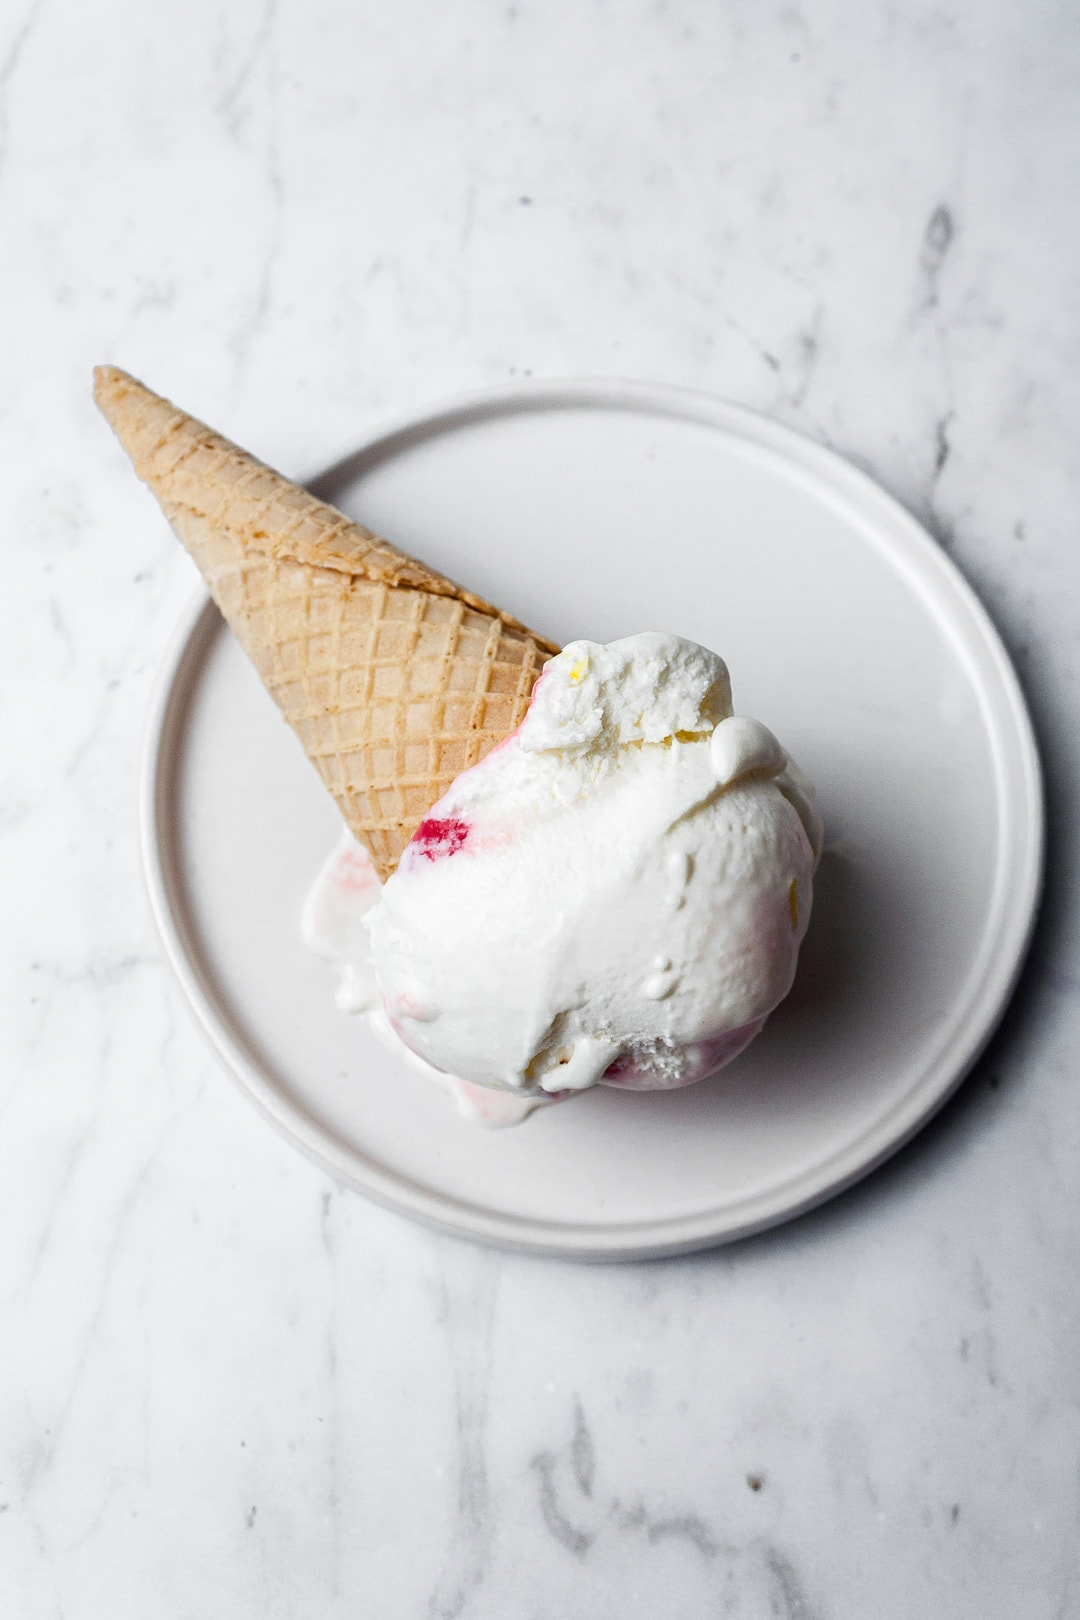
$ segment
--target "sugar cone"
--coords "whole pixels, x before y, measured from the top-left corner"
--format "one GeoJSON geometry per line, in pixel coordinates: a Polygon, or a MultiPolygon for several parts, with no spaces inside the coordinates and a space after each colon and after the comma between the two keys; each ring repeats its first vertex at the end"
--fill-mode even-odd
{"type": "Polygon", "coordinates": [[[461,771],[475,763],[522,721],[541,665],[559,649],[500,610],[396,549],[113,367],[95,371],[95,400],[206,580],[209,591],[318,770],[352,832],[364,843],[384,881],[425,814],[461,771]]]}

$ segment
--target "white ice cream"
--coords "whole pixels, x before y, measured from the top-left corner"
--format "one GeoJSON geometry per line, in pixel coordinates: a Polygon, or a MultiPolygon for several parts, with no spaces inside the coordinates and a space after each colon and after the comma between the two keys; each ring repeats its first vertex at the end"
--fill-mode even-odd
{"type": "Polygon", "coordinates": [[[743,1050],[790,987],[809,915],[821,830],[810,787],[769,731],[756,721],[732,716],[727,668],[715,654],[678,638],[650,632],[607,645],[574,642],[546,666],[520,730],[452,785],[418,830],[390,882],[344,905],[349,919],[334,950],[312,922],[319,890],[308,903],[308,940],[347,966],[347,994],[432,1069],[484,1088],[501,1088],[516,1107],[602,1084],[663,1090],[701,1079],[743,1050]]]}

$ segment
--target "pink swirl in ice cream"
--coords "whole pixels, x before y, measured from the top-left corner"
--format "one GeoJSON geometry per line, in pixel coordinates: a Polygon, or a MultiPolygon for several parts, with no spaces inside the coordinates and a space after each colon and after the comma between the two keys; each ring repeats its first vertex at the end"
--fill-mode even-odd
{"type": "Polygon", "coordinates": [[[368,907],[351,949],[353,979],[365,976],[365,996],[408,1049],[432,1068],[527,1103],[604,1084],[631,1089],[670,1089],[697,1081],[738,1055],[790,987],[810,910],[821,828],[809,785],[764,725],[732,715],[728,671],[716,654],[674,637],[648,632],[607,645],[575,641],[545,667],[524,723],[512,737],[458,779],[421,825],[394,875],[368,907]]]}

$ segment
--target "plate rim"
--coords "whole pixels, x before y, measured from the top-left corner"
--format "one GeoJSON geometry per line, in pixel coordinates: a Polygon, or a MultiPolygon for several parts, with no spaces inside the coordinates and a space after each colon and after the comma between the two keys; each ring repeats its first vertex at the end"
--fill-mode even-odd
{"type": "Polygon", "coordinates": [[[202,1030],[234,1082],[286,1139],[329,1174],[384,1206],[445,1232],[523,1253],[600,1261],[645,1259],[688,1253],[738,1240],[799,1217],[853,1185],[907,1145],[960,1086],[988,1044],[1013,994],[1032,938],[1042,893],[1046,843],[1044,782],[1034,728],[1017,672],[989,613],[958,567],[918,520],[880,484],[836,451],[749,407],[694,389],[634,380],[585,377],[519,380],[461,394],[383,419],[348,449],[301,480],[317,491],[394,453],[394,441],[422,440],[474,420],[569,407],[647,413],[693,422],[766,448],[866,515],[877,508],[901,541],[885,548],[930,608],[928,580],[961,605],[1000,686],[992,726],[981,679],[974,682],[993,751],[999,815],[1009,809],[1023,837],[1022,849],[1009,851],[1008,882],[1004,939],[996,936],[969,965],[967,982],[976,981],[965,1016],[907,1094],[862,1133],[788,1182],[740,1203],[743,1217],[728,1221],[723,1209],[607,1227],[515,1215],[461,1202],[348,1150],[296,1105],[288,1104],[231,1030],[199,965],[177,875],[168,870],[168,791],[176,763],[170,744],[182,726],[192,681],[222,620],[210,597],[200,588],[174,633],[156,680],[146,727],[139,788],[143,866],[151,907],[167,958],[202,1030]],[[1009,773],[1000,757],[1004,720],[1014,756],[1009,773]],[[883,1138],[868,1152],[859,1149],[869,1139],[883,1138]],[[898,1113],[898,1129],[885,1129],[898,1113]]]}

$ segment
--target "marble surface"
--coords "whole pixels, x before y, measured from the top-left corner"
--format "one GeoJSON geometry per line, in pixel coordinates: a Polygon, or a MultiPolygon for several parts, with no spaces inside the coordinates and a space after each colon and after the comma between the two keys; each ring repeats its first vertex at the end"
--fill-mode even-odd
{"type": "Polygon", "coordinates": [[[1080,1116],[1074,1094],[1080,1015],[1077,546],[1080,362],[1076,4],[696,4],[275,0],[159,5],[18,0],[0,17],[0,441],[7,506],[0,616],[0,942],[0,1614],[47,1620],[105,1616],[570,1617],[1065,1617],[1080,1614],[1080,1116]],[[272,1133],[225,1080],[166,970],[142,892],[135,789],[150,686],[194,579],[94,415],[88,372],[101,359],[123,364],[291,472],[320,466],[388,413],[511,376],[630,375],[700,387],[772,413],[864,466],[926,522],[983,596],[1018,663],[1044,749],[1050,809],[1049,890],[1027,971],[998,1037],[953,1103],[897,1160],[819,1213],[736,1247],[676,1262],[594,1268],[521,1259],[431,1234],[338,1189],[272,1133]]]}

